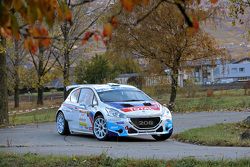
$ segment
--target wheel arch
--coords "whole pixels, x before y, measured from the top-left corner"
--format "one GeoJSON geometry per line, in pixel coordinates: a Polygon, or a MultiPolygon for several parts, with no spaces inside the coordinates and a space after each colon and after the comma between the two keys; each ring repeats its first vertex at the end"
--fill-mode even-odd
{"type": "Polygon", "coordinates": [[[94,116],[94,120],[97,116],[102,115],[104,118],[104,114],[102,112],[98,111],[97,111],[94,116]]]}
{"type": "Polygon", "coordinates": [[[60,109],[56,112],[56,116],[55,114],[56,118],[55,116],[56,119],[58,115],[60,112],[64,115],[64,117],[67,122],[67,119],[64,112],[60,109]]]}

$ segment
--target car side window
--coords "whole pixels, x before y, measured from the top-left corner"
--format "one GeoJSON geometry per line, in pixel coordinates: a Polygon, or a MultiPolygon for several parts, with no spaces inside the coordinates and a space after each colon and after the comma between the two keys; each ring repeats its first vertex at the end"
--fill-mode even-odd
{"type": "Polygon", "coordinates": [[[70,97],[70,101],[73,103],[77,103],[78,102],[78,98],[80,93],[80,89],[78,89],[73,92],[72,93],[70,97]]]}
{"type": "Polygon", "coordinates": [[[84,105],[88,106],[92,105],[93,98],[94,96],[94,92],[90,89],[85,88],[81,89],[80,97],[79,98],[79,102],[80,104],[84,104],[84,105]]]}

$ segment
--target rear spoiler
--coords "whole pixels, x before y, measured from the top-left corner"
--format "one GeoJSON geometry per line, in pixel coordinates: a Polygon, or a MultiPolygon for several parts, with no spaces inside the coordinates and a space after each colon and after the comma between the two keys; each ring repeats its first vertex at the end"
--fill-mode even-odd
{"type": "Polygon", "coordinates": [[[83,85],[71,85],[66,87],[66,91],[68,91],[79,87],[83,85]]]}

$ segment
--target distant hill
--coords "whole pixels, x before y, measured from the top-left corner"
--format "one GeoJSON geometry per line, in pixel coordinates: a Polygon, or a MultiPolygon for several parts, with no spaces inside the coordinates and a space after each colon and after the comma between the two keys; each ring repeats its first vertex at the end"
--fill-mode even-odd
{"type": "Polygon", "coordinates": [[[233,26],[231,21],[230,18],[226,18],[228,19],[223,19],[219,21],[218,20],[216,24],[217,25],[208,23],[205,25],[203,25],[203,29],[214,37],[221,47],[222,47],[226,48],[234,59],[240,58],[243,57],[250,56],[250,41],[246,40],[250,38],[248,36],[247,38],[247,33],[246,28],[242,25],[237,25],[233,26]]]}

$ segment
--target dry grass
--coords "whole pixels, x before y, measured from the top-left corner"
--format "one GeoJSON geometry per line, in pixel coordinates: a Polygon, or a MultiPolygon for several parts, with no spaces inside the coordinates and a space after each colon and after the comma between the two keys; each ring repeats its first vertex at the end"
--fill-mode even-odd
{"type": "Polygon", "coordinates": [[[240,137],[241,134],[249,128],[250,127],[248,127],[241,123],[229,123],[227,124],[219,124],[207,127],[191,129],[181,133],[174,136],[174,138],[180,141],[198,144],[204,145],[217,146],[239,146],[250,147],[250,140],[244,139],[246,140],[242,140],[240,137]]]}
{"type": "Polygon", "coordinates": [[[139,160],[126,158],[113,158],[103,154],[96,156],[43,156],[29,153],[27,154],[22,154],[0,153],[0,167],[14,167],[12,166],[19,167],[45,167],[50,166],[50,167],[54,166],[67,167],[67,166],[74,167],[129,167],[194,167],[192,166],[199,167],[221,167],[230,166],[245,167],[250,166],[250,159],[225,160],[224,159],[215,161],[211,160],[197,160],[193,158],[186,158],[178,160],[170,160],[144,159],[139,160]]]}

